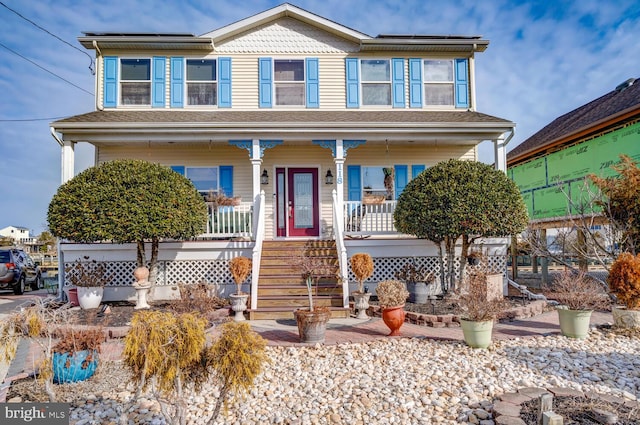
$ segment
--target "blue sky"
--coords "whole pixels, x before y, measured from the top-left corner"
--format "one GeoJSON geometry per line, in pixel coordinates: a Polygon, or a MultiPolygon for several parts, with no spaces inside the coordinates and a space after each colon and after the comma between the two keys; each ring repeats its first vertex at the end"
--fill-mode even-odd
{"type": "MultiPolygon", "coordinates": [[[[435,34],[480,35],[491,41],[487,51],[477,56],[476,66],[478,111],[517,122],[517,132],[509,147],[513,148],[557,117],[607,93],[629,77],[640,77],[640,3],[636,0],[523,1],[477,0],[450,1],[420,0],[299,0],[290,2],[309,11],[373,36],[380,34],[435,34]]],[[[0,228],[11,225],[27,227],[37,234],[45,229],[47,207],[60,182],[60,150],[49,131],[49,123],[56,119],[94,110],[94,78],[89,70],[91,51],[84,50],[76,40],[84,32],[175,32],[199,35],[278,5],[280,1],[254,0],[192,0],[188,1],[104,0],[0,0],[0,175],[0,228]],[[78,49],[72,48],[21,18],[2,5],[7,6],[78,49]]],[[[76,171],[93,164],[92,149],[81,144],[76,149],[76,171]]],[[[492,162],[492,146],[485,142],[480,149],[482,161],[492,162]]]]}

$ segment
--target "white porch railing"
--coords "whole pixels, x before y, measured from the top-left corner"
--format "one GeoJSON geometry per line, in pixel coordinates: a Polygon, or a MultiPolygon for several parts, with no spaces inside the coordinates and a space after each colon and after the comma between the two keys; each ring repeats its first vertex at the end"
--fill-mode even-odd
{"type": "Polygon", "coordinates": [[[253,204],[248,202],[243,202],[236,206],[220,206],[216,207],[209,205],[209,219],[207,225],[206,233],[200,235],[200,237],[207,238],[249,237],[253,236],[252,230],[253,216],[253,204]]]}
{"type": "Polygon", "coordinates": [[[344,230],[345,235],[373,235],[394,234],[398,233],[394,225],[393,215],[398,201],[385,201],[379,204],[364,204],[360,201],[344,201],[344,230]]]}

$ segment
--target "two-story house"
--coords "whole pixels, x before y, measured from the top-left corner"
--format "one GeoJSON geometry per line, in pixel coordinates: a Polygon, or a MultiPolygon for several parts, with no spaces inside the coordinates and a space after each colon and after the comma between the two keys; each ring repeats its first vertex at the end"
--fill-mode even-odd
{"type": "MultiPolygon", "coordinates": [[[[409,256],[435,268],[437,248],[430,243],[396,232],[392,218],[397,198],[409,180],[437,162],[451,158],[477,160],[477,144],[488,140],[494,142],[496,167],[506,171],[505,147],[514,132],[514,122],[476,112],[475,55],[486,50],[490,41],[475,36],[388,35],[370,36],[286,3],[203,35],[88,33],[78,39],[85,48],[96,51],[96,111],[52,122],[52,133],[62,147],[62,182],[73,177],[74,143],[87,142],[95,146],[97,164],[118,158],[138,158],[165,164],[193,181],[202,194],[221,193],[242,200],[236,205],[212,209],[208,227],[196,241],[166,241],[161,247],[160,285],[205,281],[221,284],[232,283],[225,264],[235,255],[252,256],[254,266],[251,280],[251,311],[277,310],[278,302],[267,303],[264,299],[277,298],[277,283],[285,283],[284,275],[270,279],[267,251],[292,252],[291,240],[331,241],[343,280],[334,307],[343,308],[348,305],[349,281],[353,282],[347,259],[353,252],[369,252],[376,262],[372,283],[393,277],[409,256]],[[268,283],[274,285],[268,295],[258,288],[268,283]]],[[[80,251],[95,250],[93,257],[114,260],[124,276],[114,287],[130,286],[135,247],[99,245],[91,247],[63,243],[64,261],[72,261],[80,251]]],[[[280,306],[291,315],[290,305],[280,306]]],[[[495,244],[498,255],[504,245],[495,244]]]]}

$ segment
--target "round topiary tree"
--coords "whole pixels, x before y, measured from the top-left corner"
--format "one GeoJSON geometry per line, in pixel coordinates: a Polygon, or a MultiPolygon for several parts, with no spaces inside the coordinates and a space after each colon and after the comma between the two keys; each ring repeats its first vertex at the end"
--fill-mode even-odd
{"type": "Polygon", "coordinates": [[[202,197],[188,179],[165,166],[141,160],[115,160],[87,169],[59,187],[49,205],[47,218],[50,231],[54,236],[81,243],[108,241],[119,243],[135,242],[137,246],[137,267],[146,266],[145,243],[150,241],[152,250],[149,265],[150,271],[149,282],[154,285],[157,274],[157,258],[160,238],[183,239],[195,236],[204,231],[208,215],[206,205],[202,197]]]}
{"type": "MultiPolygon", "coordinates": [[[[526,227],[528,220],[526,208],[516,185],[503,172],[496,170],[489,165],[477,162],[453,159],[436,164],[429,168],[409,182],[400,196],[394,215],[395,225],[398,231],[433,241],[440,250],[441,270],[445,270],[445,264],[442,248],[446,250],[446,272],[441,274],[441,282],[444,290],[454,290],[456,280],[454,265],[456,242],[462,237],[461,259],[467,257],[471,244],[477,239],[483,237],[502,237],[519,233],[526,227]],[[445,273],[448,278],[448,286],[445,278],[445,273]]],[[[461,261],[459,278],[464,274],[464,261],[461,261]]]]}

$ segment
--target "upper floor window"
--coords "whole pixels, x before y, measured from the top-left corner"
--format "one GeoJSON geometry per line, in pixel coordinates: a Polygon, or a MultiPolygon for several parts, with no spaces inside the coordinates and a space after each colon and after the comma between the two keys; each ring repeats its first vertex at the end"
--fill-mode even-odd
{"type": "Polygon", "coordinates": [[[216,64],[216,60],[210,59],[187,59],[186,64],[187,105],[216,105],[217,101],[217,87],[216,64]]]}
{"type": "Polygon", "coordinates": [[[289,105],[305,105],[305,64],[304,60],[274,60],[274,74],[275,96],[275,104],[284,106],[289,105]]]}
{"type": "Polygon", "coordinates": [[[424,75],[425,97],[425,105],[430,106],[450,106],[454,105],[454,69],[453,60],[424,60],[424,75]]]}
{"type": "Polygon", "coordinates": [[[362,105],[391,105],[391,69],[389,60],[361,60],[361,71],[362,105]]]}
{"type": "Polygon", "coordinates": [[[121,59],[120,65],[121,69],[120,90],[121,95],[120,102],[123,105],[151,105],[151,59],[121,59]]]}

